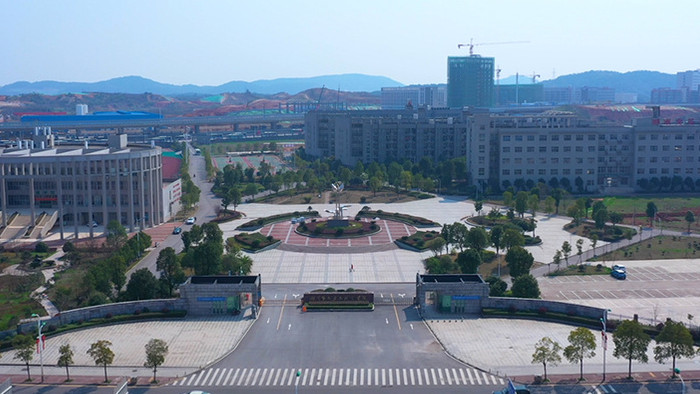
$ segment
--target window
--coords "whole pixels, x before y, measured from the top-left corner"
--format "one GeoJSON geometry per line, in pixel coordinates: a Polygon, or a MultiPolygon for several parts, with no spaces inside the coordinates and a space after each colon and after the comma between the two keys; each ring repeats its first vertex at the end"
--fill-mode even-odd
{"type": "Polygon", "coordinates": [[[546,175],[546,169],[538,169],[538,175],[546,175]]]}
{"type": "Polygon", "coordinates": [[[515,137],[515,141],[523,141],[523,136],[521,135],[516,135],[515,137]]]}
{"type": "Polygon", "coordinates": [[[674,136],[675,140],[682,140],[683,138],[682,134],[677,134],[674,136]]]}
{"type": "Polygon", "coordinates": [[[515,169],[514,171],[514,175],[522,175],[522,170],[520,169],[515,169]]]}
{"type": "Polygon", "coordinates": [[[551,152],[554,153],[559,152],[559,148],[558,146],[554,146],[552,147],[551,148],[551,152]]]}
{"type": "Polygon", "coordinates": [[[646,150],[646,146],[642,145],[638,146],[638,151],[640,152],[644,152],[646,150]]]}
{"type": "Polygon", "coordinates": [[[669,174],[669,169],[667,168],[662,168],[661,170],[661,174],[669,174]]]}
{"type": "Polygon", "coordinates": [[[670,151],[670,146],[668,145],[663,145],[662,147],[662,151],[670,151]]]}
{"type": "Polygon", "coordinates": [[[650,157],[650,163],[654,163],[658,162],[658,157],[654,156],[652,157],[650,157]]]}
{"type": "Polygon", "coordinates": [[[682,150],[682,146],[680,145],[675,145],[674,147],[674,151],[680,151],[682,150]]]}
{"type": "Polygon", "coordinates": [[[510,153],[510,147],[502,147],[502,152],[505,153],[510,153]]]}
{"type": "Polygon", "coordinates": [[[528,146],[527,148],[527,152],[532,153],[535,151],[534,147],[532,146],[528,146]]]}
{"type": "Polygon", "coordinates": [[[646,135],[640,135],[639,138],[640,141],[646,140],[646,135]]]}
{"type": "Polygon", "coordinates": [[[576,146],[575,148],[576,152],[583,152],[583,147],[581,146],[576,146]]]}
{"type": "Polygon", "coordinates": [[[558,164],[559,160],[558,158],[554,157],[550,159],[551,163],[554,164],[558,164]]]}
{"type": "Polygon", "coordinates": [[[571,146],[567,146],[569,145],[565,146],[564,145],[563,150],[565,152],[571,152],[571,146]]]}
{"type": "Polygon", "coordinates": [[[580,134],[577,134],[575,138],[576,138],[576,141],[582,141],[584,140],[584,136],[580,134]]]}
{"type": "Polygon", "coordinates": [[[522,158],[518,157],[514,159],[514,163],[517,164],[522,164],[522,158]]]}
{"type": "Polygon", "coordinates": [[[550,171],[550,175],[556,176],[557,174],[558,176],[558,169],[551,169],[550,171]]]}
{"type": "Polygon", "coordinates": [[[478,149],[479,153],[485,153],[485,145],[479,145],[478,149]]]}
{"type": "Polygon", "coordinates": [[[686,145],[686,150],[689,151],[694,151],[694,147],[696,146],[693,145],[688,145],[687,147],[686,145]]]}
{"type": "Polygon", "coordinates": [[[521,146],[517,146],[514,148],[514,152],[518,153],[522,152],[522,148],[521,146]]]}
{"type": "Polygon", "coordinates": [[[583,162],[583,158],[576,158],[576,163],[578,164],[582,164],[583,162]]]}
{"type": "Polygon", "coordinates": [[[564,135],[564,141],[571,141],[572,137],[571,135],[564,135]]]}
{"type": "Polygon", "coordinates": [[[506,169],[502,170],[502,175],[507,176],[505,175],[510,175],[510,171],[509,169],[506,169]]]}
{"type": "Polygon", "coordinates": [[[656,174],[657,172],[657,168],[650,168],[649,171],[650,176],[652,174],[656,174]]]}
{"type": "Polygon", "coordinates": [[[570,175],[570,169],[566,168],[568,169],[563,169],[562,171],[563,175],[570,175]]]}
{"type": "Polygon", "coordinates": [[[568,164],[571,162],[571,158],[569,157],[564,157],[563,159],[563,163],[568,164]]]}
{"type": "Polygon", "coordinates": [[[588,146],[588,152],[595,152],[595,146],[588,146]]]}
{"type": "Polygon", "coordinates": [[[552,135],[551,137],[551,141],[559,141],[559,135],[552,135]]]}
{"type": "Polygon", "coordinates": [[[534,175],[534,169],[527,169],[526,172],[527,175],[534,175]]]}
{"type": "Polygon", "coordinates": [[[545,135],[539,135],[539,141],[547,141],[547,136],[545,135]]]}
{"type": "Polygon", "coordinates": [[[575,170],[575,174],[578,175],[582,175],[583,173],[583,169],[578,168],[576,169],[575,170]]]}
{"type": "Polygon", "coordinates": [[[670,161],[670,158],[666,156],[664,157],[662,157],[662,162],[667,163],[671,162],[670,161]]]}
{"type": "Polygon", "coordinates": [[[643,175],[644,173],[644,169],[640,168],[638,169],[637,170],[637,174],[639,175],[643,175]]]}
{"type": "Polygon", "coordinates": [[[643,157],[638,157],[638,158],[637,162],[640,163],[645,163],[645,158],[643,157]]]}
{"type": "Polygon", "coordinates": [[[656,145],[651,145],[650,147],[649,145],[650,151],[658,151],[658,146],[656,145]]]}
{"type": "Polygon", "coordinates": [[[650,140],[655,141],[653,140],[658,140],[658,135],[656,134],[652,134],[654,135],[650,135],[650,140]]]}
{"type": "Polygon", "coordinates": [[[547,149],[546,150],[546,146],[540,146],[539,148],[539,152],[542,153],[546,153],[547,149]]]}
{"type": "Polygon", "coordinates": [[[528,135],[527,137],[527,141],[533,141],[535,140],[535,136],[533,135],[528,135]]]}
{"type": "Polygon", "coordinates": [[[502,158],[502,164],[510,164],[510,158],[502,158]]]}
{"type": "Polygon", "coordinates": [[[502,138],[503,141],[506,142],[510,141],[511,140],[511,136],[509,135],[504,135],[502,138]]]}
{"type": "Polygon", "coordinates": [[[535,163],[535,162],[534,158],[530,157],[528,158],[527,159],[527,164],[529,164],[534,165],[535,163]]]}
{"type": "Polygon", "coordinates": [[[589,134],[588,136],[588,140],[590,141],[594,141],[596,140],[596,136],[592,134],[589,134]]]}
{"type": "Polygon", "coordinates": [[[483,168],[479,168],[478,171],[478,175],[482,176],[485,175],[485,169],[483,168]]]}

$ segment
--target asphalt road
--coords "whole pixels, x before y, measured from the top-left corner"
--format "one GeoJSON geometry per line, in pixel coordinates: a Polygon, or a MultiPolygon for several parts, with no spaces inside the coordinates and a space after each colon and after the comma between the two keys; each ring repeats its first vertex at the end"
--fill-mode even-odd
{"type": "MultiPolygon", "coordinates": [[[[216,216],[217,208],[220,207],[221,202],[220,198],[215,197],[211,190],[213,184],[207,181],[205,165],[203,156],[195,156],[192,147],[188,145],[190,152],[190,174],[195,185],[200,188],[201,192],[200,198],[194,216],[198,218],[196,224],[201,225],[212,220],[216,216]]],[[[160,250],[166,247],[172,247],[178,254],[183,248],[183,244],[180,235],[171,234],[164,240],[158,244],[159,245],[126,273],[128,279],[137,269],[147,268],[158,277],[159,275],[156,269],[156,261],[160,250]]],[[[183,231],[187,231],[192,226],[182,225],[183,231]]]]}

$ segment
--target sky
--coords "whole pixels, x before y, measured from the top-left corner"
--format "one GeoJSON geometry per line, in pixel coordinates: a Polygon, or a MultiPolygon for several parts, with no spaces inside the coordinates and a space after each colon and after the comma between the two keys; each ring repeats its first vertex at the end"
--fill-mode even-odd
{"type": "Polygon", "coordinates": [[[174,0],[65,0],[0,0],[0,34],[3,44],[0,53],[0,86],[18,81],[51,81],[94,82],[132,74],[171,84],[217,85],[234,80],[250,81],[268,79],[354,73],[386,76],[404,84],[446,83],[447,57],[468,55],[468,48],[458,49],[458,43],[484,43],[474,47],[474,54],[495,58],[502,76],[539,74],[544,81],[557,76],[595,70],[627,71],[650,70],[671,73],[700,68],[700,54],[694,19],[700,7],[696,0],[584,0],[446,0],[357,0],[347,1],[325,0],[217,0],[180,1],[174,0]]]}

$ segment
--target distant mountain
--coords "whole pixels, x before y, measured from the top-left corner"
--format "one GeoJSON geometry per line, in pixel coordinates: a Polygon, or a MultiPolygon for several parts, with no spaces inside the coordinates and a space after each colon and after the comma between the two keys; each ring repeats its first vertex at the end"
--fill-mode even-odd
{"type": "Polygon", "coordinates": [[[177,85],[162,83],[138,76],[130,76],[115,78],[109,80],[91,83],[83,82],[67,82],[49,81],[29,82],[23,81],[10,84],[0,87],[0,95],[17,95],[31,93],[54,95],[70,93],[100,92],[105,93],[121,93],[140,94],[146,92],[163,95],[184,95],[188,94],[203,95],[210,95],[231,92],[250,92],[262,94],[273,94],[282,92],[293,94],[312,88],[319,88],[325,85],[329,89],[356,92],[370,92],[377,91],[384,87],[404,86],[402,84],[387,77],[358,74],[341,74],[303,78],[283,78],[268,80],[260,80],[251,82],[241,81],[233,81],[217,86],[177,85]]]}
{"type": "Polygon", "coordinates": [[[611,71],[589,71],[581,73],[561,76],[555,79],[542,82],[545,87],[605,87],[614,88],[617,93],[637,93],[639,102],[648,102],[653,89],[666,87],[671,88],[675,88],[676,84],[676,76],[673,74],[669,74],[653,71],[635,71],[623,73],[611,71]]]}

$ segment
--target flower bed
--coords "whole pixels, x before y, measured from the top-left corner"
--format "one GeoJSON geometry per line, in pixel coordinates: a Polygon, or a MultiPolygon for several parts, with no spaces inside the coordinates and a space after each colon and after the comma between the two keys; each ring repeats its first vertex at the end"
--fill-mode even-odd
{"type": "Polygon", "coordinates": [[[341,238],[363,236],[374,234],[380,231],[380,227],[373,221],[370,222],[362,221],[349,220],[347,226],[339,227],[333,227],[329,226],[329,221],[318,221],[314,219],[313,220],[302,223],[297,227],[296,231],[301,234],[306,235],[324,238],[341,238]]]}
{"type": "Polygon", "coordinates": [[[260,250],[280,241],[271,236],[265,236],[261,234],[256,232],[257,233],[241,233],[234,236],[235,241],[240,245],[242,249],[254,251],[260,250]]]}
{"type": "Polygon", "coordinates": [[[399,213],[385,212],[381,210],[375,211],[366,206],[357,213],[356,219],[364,217],[388,219],[397,221],[420,227],[437,227],[441,226],[440,224],[425,218],[399,213]]]}
{"type": "Polygon", "coordinates": [[[237,230],[252,231],[259,229],[265,225],[271,223],[279,222],[292,219],[296,217],[304,216],[306,218],[319,217],[319,213],[316,211],[310,210],[312,211],[297,211],[293,212],[274,215],[249,221],[241,225],[236,228],[237,230]]]}
{"type": "Polygon", "coordinates": [[[427,245],[429,241],[436,238],[441,235],[436,231],[419,231],[414,234],[410,236],[404,236],[397,240],[396,241],[407,245],[420,251],[423,251],[427,249],[427,245]]]}

